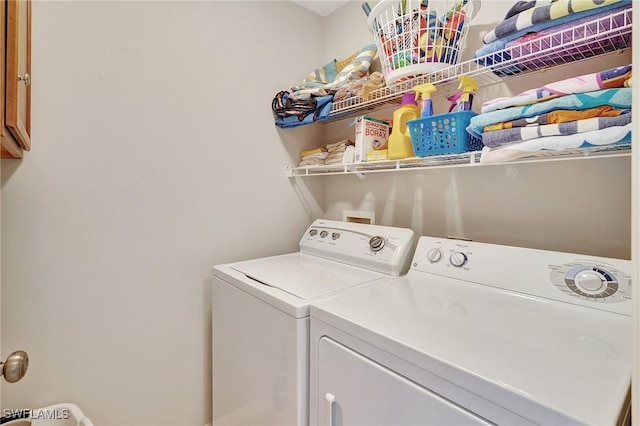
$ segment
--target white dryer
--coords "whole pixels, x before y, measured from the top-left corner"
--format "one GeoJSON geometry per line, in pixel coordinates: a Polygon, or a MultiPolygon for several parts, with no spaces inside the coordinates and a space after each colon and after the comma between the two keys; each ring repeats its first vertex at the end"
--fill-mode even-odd
{"type": "Polygon", "coordinates": [[[300,252],[215,266],[213,270],[212,315],[213,341],[213,425],[308,425],[309,334],[310,330],[309,307],[311,303],[351,290],[365,283],[382,282],[394,278],[407,271],[414,247],[414,232],[409,229],[325,220],[316,220],[305,232],[299,243],[300,252]]]}
{"type": "Polygon", "coordinates": [[[361,287],[354,291],[313,305],[311,309],[311,352],[310,425],[394,425],[619,425],[628,423],[630,386],[632,371],[632,341],[630,261],[427,237],[420,237],[410,271],[403,277],[361,287]]]}

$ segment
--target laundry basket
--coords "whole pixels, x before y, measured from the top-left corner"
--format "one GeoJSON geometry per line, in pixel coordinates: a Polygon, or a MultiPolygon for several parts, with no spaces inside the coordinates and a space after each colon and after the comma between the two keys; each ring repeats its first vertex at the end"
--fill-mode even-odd
{"type": "Polygon", "coordinates": [[[368,27],[375,37],[382,68],[387,86],[396,81],[435,71],[457,63],[460,58],[460,53],[465,43],[469,21],[476,15],[480,5],[480,0],[381,0],[370,12],[368,18],[368,27]]]}

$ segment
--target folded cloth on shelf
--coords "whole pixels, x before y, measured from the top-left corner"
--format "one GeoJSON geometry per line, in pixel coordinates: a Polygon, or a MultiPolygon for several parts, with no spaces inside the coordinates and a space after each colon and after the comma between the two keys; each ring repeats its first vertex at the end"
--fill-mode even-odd
{"type": "Polygon", "coordinates": [[[364,47],[353,56],[348,58],[348,63],[333,61],[313,71],[303,80],[302,84],[295,86],[288,90],[278,92],[272,101],[272,109],[277,127],[287,128],[324,121],[328,118],[332,108],[335,94],[343,88],[348,88],[341,96],[350,96],[355,95],[348,89],[362,79],[366,80],[372,62],[377,52],[376,44],[371,44],[364,47]]]}
{"type": "Polygon", "coordinates": [[[350,57],[350,62],[342,66],[340,71],[336,74],[334,79],[325,83],[315,84],[319,82],[314,82],[310,85],[306,83],[304,84],[292,87],[290,91],[292,99],[306,99],[311,96],[323,96],[329,94],[335,95],[342,90],[347,90],[362,79],[367,77],[369,73],[369,69],[377,52],[377,48],[375,44],[365,45],[355,56],[350,57]]]}
{"type": "Polygon", "coordinates": [[[331,155],[332,154],[336,152],[343,152],[347,145],[345,144],[338,145],[340,146],[329,148],[328,151],[331,155]]]}
{"type": "Polygon", "coordinates": [[[598,72],[570,78],[544,85],[540,87],[528,90],[511,97],[502,97],[487,101],[481,106],[481,112],[484,113],[515,106],[519,106],[531,104],[551,99],[570,94],[583,93],[603,89],[624,87],[624,81],[630,77],[632,66],[626,65],[598,72]]]}
{"type": "Polygon", "coordinates": [[[599,117],[563,123],[529,127],[523,127],[482,133],[482,141],[484,145],[492,148],[511,143],[525,141],[537,138],[552,136],[570,135],[579,133],[583,133],[616,126],[623,126],[631,122],[631,113],[629,112],[616,117],[599,117]]]}
{"type": "Polygon", "coordinates": [[[326,159],[325,162],[329,161],[329,162],[333,161],[338,160],[342,161],[343,153],[344,155],[344,150],[339,150],[341,151],[336,151],[330,154],[329,155],[326,159]]]}
{"type": "Polygon", "coordinates": [[[318,158],[308,158],[310,159],[305,159],[300,162],[299,166],[311,166],[324,165],[325,163],[324,159],[318,158]]]}
{"type": "Polygon", "coordinates": [[[538,126],[549,124],[561,123],[580,120],[597,117],[615,117],[628,112],[630,110],[613,108],[609,106],[602,106],[579,111],[569,110],[556,110],[546,113],[527,118],[517,119],[510,121],[502,122],[490,125],[484,127],[484,133],[507,129],[538,126]]]}
{"type": "Polygon", "coordinates": [[[631,142],[631,138],[632,122],[624,126],[617,126],[593,131],[564,136],[550,136],[502,146],[496,148],[484,147],[481,152],[480,163],[489,164],[501,163],[531,156],[542,152],[546,150],[555,151],[625,143],[631,142]]]}
{"type": "Polygon", "coordinates": [[[507,13],[508,18],[496,26],[495,29],[486,34],[483,39],[484,43],[488,44],[496,40],[504,38],[518,32],[528,30],[533,26],[539,24],[548,23],[554,25],[563,18],[570,17],[574,17],[580,13],[583,12],[596,10],[596,14],[600,8],[617,3],[624,0],[558,0],[547,4],[537,5],[522,11],[514,15],[507,13]]]}
{"type": "Polygon", "coordinates": [[[303,158],[316,154],[320,154],[324,152],[326,153],[327,151],[327,149],[323,148],[313,148],[315,149],[304,150],[300,152],[300,157],[303,158]]]}
{"type": "Polygon", "coordinates": [[[323,160],[327,158],[329,154],[325,151],[315,153],[306,155],[300,158],[303,160],[309,160],[318,159],[323,160]]]}
{"type": "Polygon", "coordinates": [[[313,89],[324,86],[333,81],[336,77],[338,73],[336,61],[335,59],[325,65],[313,71],[303,80],[301,84],[290,88],[293,92],[302,90],[313,89]]]}
{"type": "Polygon", "coordinates": [[[533,54],[558,46],[559,40],[563,45],[562,53],[564,57],[579,58],[591,56],[592,51],[602,51],[604,47],[615,49],[629,47],[631,43],[631,32],[618,34],[612,31],[631,23],[631,5],[624,1],[616,7],[594,15],[572,20],[562,24],[528,33],[506,43],[505,47],[511,54],[512,59],[526,57],[526,62],[535,65],[540,63],[539,56],[533,54]],[[606,45],[602,45],[602,39],[596,35],[607,34],[606,45]],[[587,41],[587,44],[579,42],[576,46],[571,43],[575,41],[587,41]]]}
{"type": "MultiPolygon", "coordinates": [[[[580,11],[552,20],[540,22],[506,36],[497,39],[489,43],[475,51],[472,57],[478,64],[486,66],[496,65],[522,55],[518,53],[520,48],[516,49],[511,43],[524,36],[531,37],[531,34],[538,33],[547,30],[554,33],[566,29],[570,30],[586,22],[595,21],[602,17],[606,17],[620,10],[631,7],[631,0],[621,0],[613,4],[605,3],[598,8],[580,11]]],[[[513,66],[505,69],[504,74],[514,74],[526,69],[526,66],[515,64],[513,66]]],[[[562,43],[571,42],[571,34],[563,35],[560,41],[555,41],[554,47],[562,43]]],[[[599,25],[607,25],[607,21],[599,24],[594,24],[592,31],[599,31],[599,25]]],[[[529,59],[535,62],[535,57],[529,59]]],[[[605,28],[601,30],[607,30],[610,28],[605,28]]]]}
{"type": "Polygon", "coordinates": [[[331,153],[332,152],[338,149],[342,149],[346,148],[346,146],[355,144],[350,140],[348,139],[343,139],[343,140],[336,142],[327,144],[326,147],[327,151],[331,153]]]}
{"type": "Polygon", "coordinates": [[[581,110],[607,105],[617,108],[626,109],[631,108],[631,88],[615,88],[563,96],[550,100],[529,105],[513,107],[476,115],[471,118],[467,131],[477,137],[481,137],[484,127],[497,123],[523,118],[533,117],[537,115],[560,109],[581,110]]]}
{"type": "Polygon", "coordinates": [[[530,1],[517,1],[507,12],[505,16],[505,20],[506,20],[526,10],[530,9],[534,7],[539,7],[550,3],[556,0],[534,0],[530,1]]]}

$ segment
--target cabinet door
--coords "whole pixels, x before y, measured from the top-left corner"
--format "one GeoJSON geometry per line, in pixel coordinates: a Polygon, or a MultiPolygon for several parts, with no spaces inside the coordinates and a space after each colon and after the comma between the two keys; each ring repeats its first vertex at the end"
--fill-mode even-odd
{"type": "Polygon", "coordinates": [[[316,423],[312,419],[311,424],[336,426],[341,425],[391,425],[395,426],[408,425],[431,425],[435,426],[460,425],[489,425],[489,423],[389,369],[324,336],[319,343],[318,394],[316,423]]]}
{"type": "Polygon", "coordinates": [[[31,0],[7,0],[6,9],[6,73],[5,77],[6,89],[5,124],[14,138],[22,148],[28,151],[31,147],[30,134],[31,63],[30,59],[31,53],[31,0]]]}

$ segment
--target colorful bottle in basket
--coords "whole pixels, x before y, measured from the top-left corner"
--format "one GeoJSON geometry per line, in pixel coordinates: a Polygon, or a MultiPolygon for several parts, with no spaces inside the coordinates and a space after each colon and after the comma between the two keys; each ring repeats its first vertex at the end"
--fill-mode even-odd
{"type": "Polygon", "coordinates": [[[414,152],[410,135],[406,122],[420,117],[420,111],[417,105],[414,93],[405,93],[402,98],[401,106],[394,111],[393,116],[393,126],[392,131],[388,141],[388,159],[400,159],[414,156],[414,152]]]}
{"type": "Polygon", "coordinates": [[[420,117],[423,118],[428,117],[433,115],[433,106],[431,98],[431,94],[437,90],[434,84],[429,83],[425,83],[420,85],[415,86],[411,89],[415,92],[415,98],[417,102],[419,97],[420,110],[421,112],[420,117]]]}

